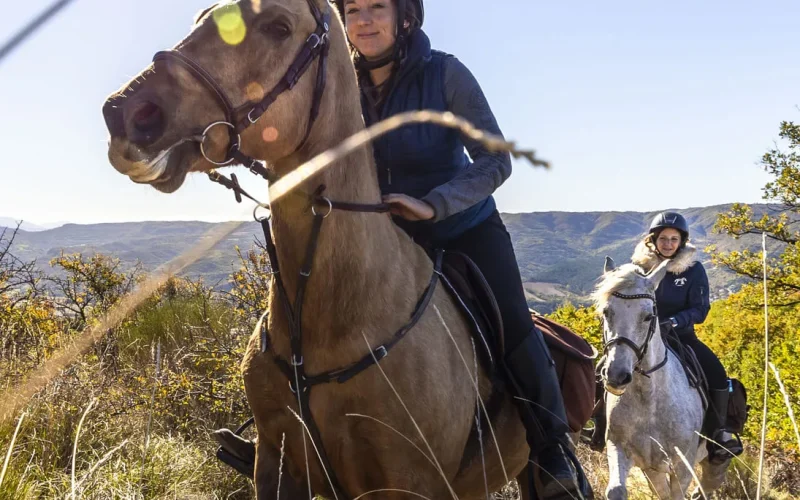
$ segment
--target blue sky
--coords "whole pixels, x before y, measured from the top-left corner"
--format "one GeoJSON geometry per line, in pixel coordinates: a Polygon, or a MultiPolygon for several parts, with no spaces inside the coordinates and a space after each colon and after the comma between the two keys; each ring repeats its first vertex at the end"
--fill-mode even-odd
{"type": "MultiPolygon", "coordinates": [[[[547,211],[642,210],[759,201],[767,177],[756,164],[763,153],[775,143],[780,120],[799,120],[800,38],[797,33],[800,1],[675,1],[671,2],[498,0],[428,0],[425,27],[435,47],[456,54],[478,77],[506,136],[554,163],[552,172],[535,171],[521,163],[496,195],[501,211],[547,211]]],[[[77,0],[0,65],[0,215],[42,223],[64,220],[83,223],[137,220],[225,220],[246,218],[250,207],[236,205],[230,193],[200,177],[190,178],[178,192],[169,196],[135,184],[112,169],[106,159],[106,133],[100,109],[105,96],[146,66],[155,51],[171,46],[188,32],[192,16],[210,0],[138,0],[134,2],[77,0]]],[[[0,40],[4,40],[51,2],[47,0],[15,1],[0,22],[0,40]]],[[[250,192],[265,192],[265,187],[243,174],[250,192]]]]}

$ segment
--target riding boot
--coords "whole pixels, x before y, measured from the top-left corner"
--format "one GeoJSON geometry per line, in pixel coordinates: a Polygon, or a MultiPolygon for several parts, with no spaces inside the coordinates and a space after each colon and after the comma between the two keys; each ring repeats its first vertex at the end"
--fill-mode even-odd
{"type": "Polygon", "coordinates": [[[601,397],[596,403],[591,419],[594,427],[584,428],[581,435],[581,440],[593,450],[601,453],[605,448],[607,425],[604,397],[601,397]]]}
{"type": "Polygon", "coordinates": [[[605,393],[604,383],[599,378],[596,384],[595,393],[595,404],[591,416],[591,421],[593,425],[582,429],[580,437],[581,441],[595,451],[599,452],[604,451],[607,426],[606,416],[605,393]]]}
{"type": "Polygon", "coordinates": [[[254,441],[247,440],[227,428],[223,428],[212,432],[212,435],[221,447],[217,451],[216,455],[219,460],[233,468],[240,473],[252,479],[254,476],[255,454],[255,445],[254,441]]]}
{"type": "Polygon", "coordinates": [[[743,451],[742,443],[726,430],[725,423],[727,418],[727,414],[729,395],[728,389],[709,389],[709,407],[707,411],[703,428],[706,433],[713,440],[707,441],[707,448],[709,455],[709,461],[713,464],[720,464],[733,457],[740,455],[743,451]]]}
{"type": "MultiPolygon", "coordinates": [[[[506,355],[506,366],[508,374],[522,401],[518,401],[522,419],[526,429],[527,440],[531,450],[531,460],[542,470],[539,475],[542,486],[541,497],[546,499],[576,492],[579,488],[575,470],[564,449],[570,443],[567,434],[570,430],[568,425],[560,388],[552,359],[539,330],[534,328],[519,345],[506,355]]],[[[576,460],[575,467],[580,467],[576,460]]]]}

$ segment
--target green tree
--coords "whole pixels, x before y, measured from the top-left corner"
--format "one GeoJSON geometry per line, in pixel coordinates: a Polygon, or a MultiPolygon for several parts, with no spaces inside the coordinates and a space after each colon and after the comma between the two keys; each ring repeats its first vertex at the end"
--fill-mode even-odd
{"type": "MultiPolygon", "coordinates": [[[[767,273],[771,304],[778,306],[800,304],[800,231],[797,227],[800,211],[800,127],[792,122],[783,122],[780,127],[780,137],[786,145],[785,149],[775,148],[762,155],[761,166],[774,178],[763,187],[763,199],[770,204],[766,213],[757,216],[748,204],[735,204],[729,212],[720,215],[715,225],[715,231],[738,239],[747,235],[766,235],[770,243],[768,253],[777,257],[769,257],[767,273]]],[[[762,252],[755,252],[747,249],[720,253],[712,246],[706,250],[712,254],[712,262],[745,277],[760,281],[763,275],[762,252]]]]}
{"type": "Polygon", "coordinates": [[[593,307],[577,307],[569,302],[560,307],[551,314],[546,316],[550,319],[565,326],[584,338],[600,352],[602,352],[603,346],[603,327],[601,317],[598,315],[593,307]]]}
{"type": "Polygon", "coordinates": [[[66,254],[62,252],[60,256],[51,260],[50,265],[60,272],[48,279],[54,289],[55,294],[61,298],[58,302],[58,307],[65,317],[70,318],[72,329],[83,330],[92,318],[106,311],[131,291],[142,277],[141,269],[138,262],[131,271],[122,271],[120,260],[105,255],[97,254],[87,257],[81,254],[66,254]]]}
{"type": "MultiPolygon", "coordinates": [[[[795,413],[800,413],[797,389],[800,385],[800,338],[798,330],[800,323],[800,231],[797,226],[800,219],[800,126],[790,122],[782,122],[780,128],[781,143],[762,156],[761,165],[772,178],[763,189],[763,198],[769,205],[764,213],[758,214],[747,204],[736,204],[726,213],[719,215],[714,231],[739,239],[752,235],[766,235],[768,243],[767,275],[770,335],[770,360],[779,370],[795,413]]],[[[698,327],[698,335],[718,354],[731,375],[740,379],[748,389],[752,410],[745,434],[754,439],[760,434],[760,415],[763,409],[764,330],[763,277],[763,252],[746,249],[723,252],[711,245],[705,250],[712,255],[712,262],[750,280],[736,293],[724,300],[715,302],[705,323],[698,327]]],[[[771,374],[768,390],[768,437],[772,446],[789,449],[798,447],[785,401],[774,378],[771,374]]]]}

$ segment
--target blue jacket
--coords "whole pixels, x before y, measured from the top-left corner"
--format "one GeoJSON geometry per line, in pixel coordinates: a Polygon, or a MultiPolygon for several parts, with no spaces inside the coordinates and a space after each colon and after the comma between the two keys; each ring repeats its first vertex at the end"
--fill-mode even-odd
{"type": "MultiPolygon", "coordinates": [[[[692,245],[688,245],[680,250],[667,266],[667,273],[656,290],[656,303],[658,310],[659,321],[667,321],[671,318],[675,319],[677,323],[676,332],[682,340],[690,340],[696,338],[694,325],[704,322],[710,309],[709,284],[706,272],[702,264],[694,260],[695,249],[692,245]]],[[[657,265],[659,260],[657,254],[641,242],[634,253],[633,262],[641,266],[648,271],[657,265]]]]}
{"type": "MultiPolygon", "coordinates": [[[[373,143],[381,193],[400,193],[421,199],[435,188],[448,182],[471,165],[458,131],[432,124],[415,124],[392,131],[373,143]]],[[[448,111],[445,90],[445,61],[454,56],[431,49],[429,38],[419,29],[410,37],[406,57],[397,71],[388,94],[379,113],[374,110],[362,92],[363,115],[368,126],[393,115],[414,110],[448,111]]],[[[489,196],[473,206],[437,222],[410,222],[397,217],[394,221],[413,236],[437,244],[450,240],[486,220],[497,209],[493,197],[489,196]]]]}

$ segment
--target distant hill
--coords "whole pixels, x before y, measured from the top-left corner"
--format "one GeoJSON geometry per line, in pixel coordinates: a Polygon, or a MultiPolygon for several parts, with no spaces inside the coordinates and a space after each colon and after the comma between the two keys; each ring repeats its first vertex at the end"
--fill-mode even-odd
{"type": "MultiPolygon", "coordinates": [[[[529,302],[534,306],[547,310],[565,300],[584,303],[602,271],[604,258],[607,254],[618,263],[627,262],[656,212],[592,212],[580,213],[558,212],[507,214],[503,216],[514,243],[529,302]]],[[[718,214],[729,210],[730,204],[710,207],[680,210],[689,223],[693,242],[701,251],[710,244],[716,244],[719,249],[724,250],[747,247],[754,248],[760,243],[760,238],[748,237],[737,240],[713,233],[712,229],[718,214]]],[[[709,255],[702,253],[699,258],[706,265],[711,282],[712,298],[726,296],[741,284],[741,279],[725,270],[712,268],[709,255]]],[[[753,205],[754,212],[761,213],[767,208],[763,205],[753,205]]]]}
{"type": "MultiPolygon", "coordinates": [[[[536,212],[503,215],[515,247],[529,302],[534,307],[545,312],[567,300],[584,303],[601,272],[604,258],[607,254],[620,263],[628,260],[636,244],[655,213],[629,212],[536,212]]],[[[55,229],[39,231],[20,231],[15,242],[15,254],[27,260],[37,259],[42,268],[47,268],[47,261],[62,252],[103,253],[117,257],[126,263],[142,262],[146,269],[151,270],[177,256],[212,227],[212,223],[171,221],[97,224],[87,225],[67,224],[55,229]]],[[[192,277],[202,277],[207,284],[228,287],[227,278],[239,265],[234,249],[237,245],[244,250],[251,248],[260,228],[256,222],[242,225],[207,256],[190,267],[185,273],[192,277]]],[[[701,250],[711,243],[722,249],[757,247],[758,241],[753,237],[737,241],[712,233],[712,228],[718,214],[729,209],[730,205],[680,210],[689,222],[694,243],[701,250]]],[[[711,281],[712,297],[724,296],[737,288],[742,281],[726,271],[711,268],[708,255],[703,254],[700,259],[706,262],[711,281]]],[[[767,208],[763,205],[755,205],[754,210],[759,213],[767,208]]]]}
{"type": "MultiPolygon", "coordinates": [[[[32,223],[26,221],[22,221],[21,229],[31,232],[42,231],[63,225],[61,223],[55,224],[45,224],[41,225],[32,223]]],[[[4,228],[16,228],[19,224],[20,221],[16,219],[8,217],[0,217],[0,231],[4,228]]]]}

